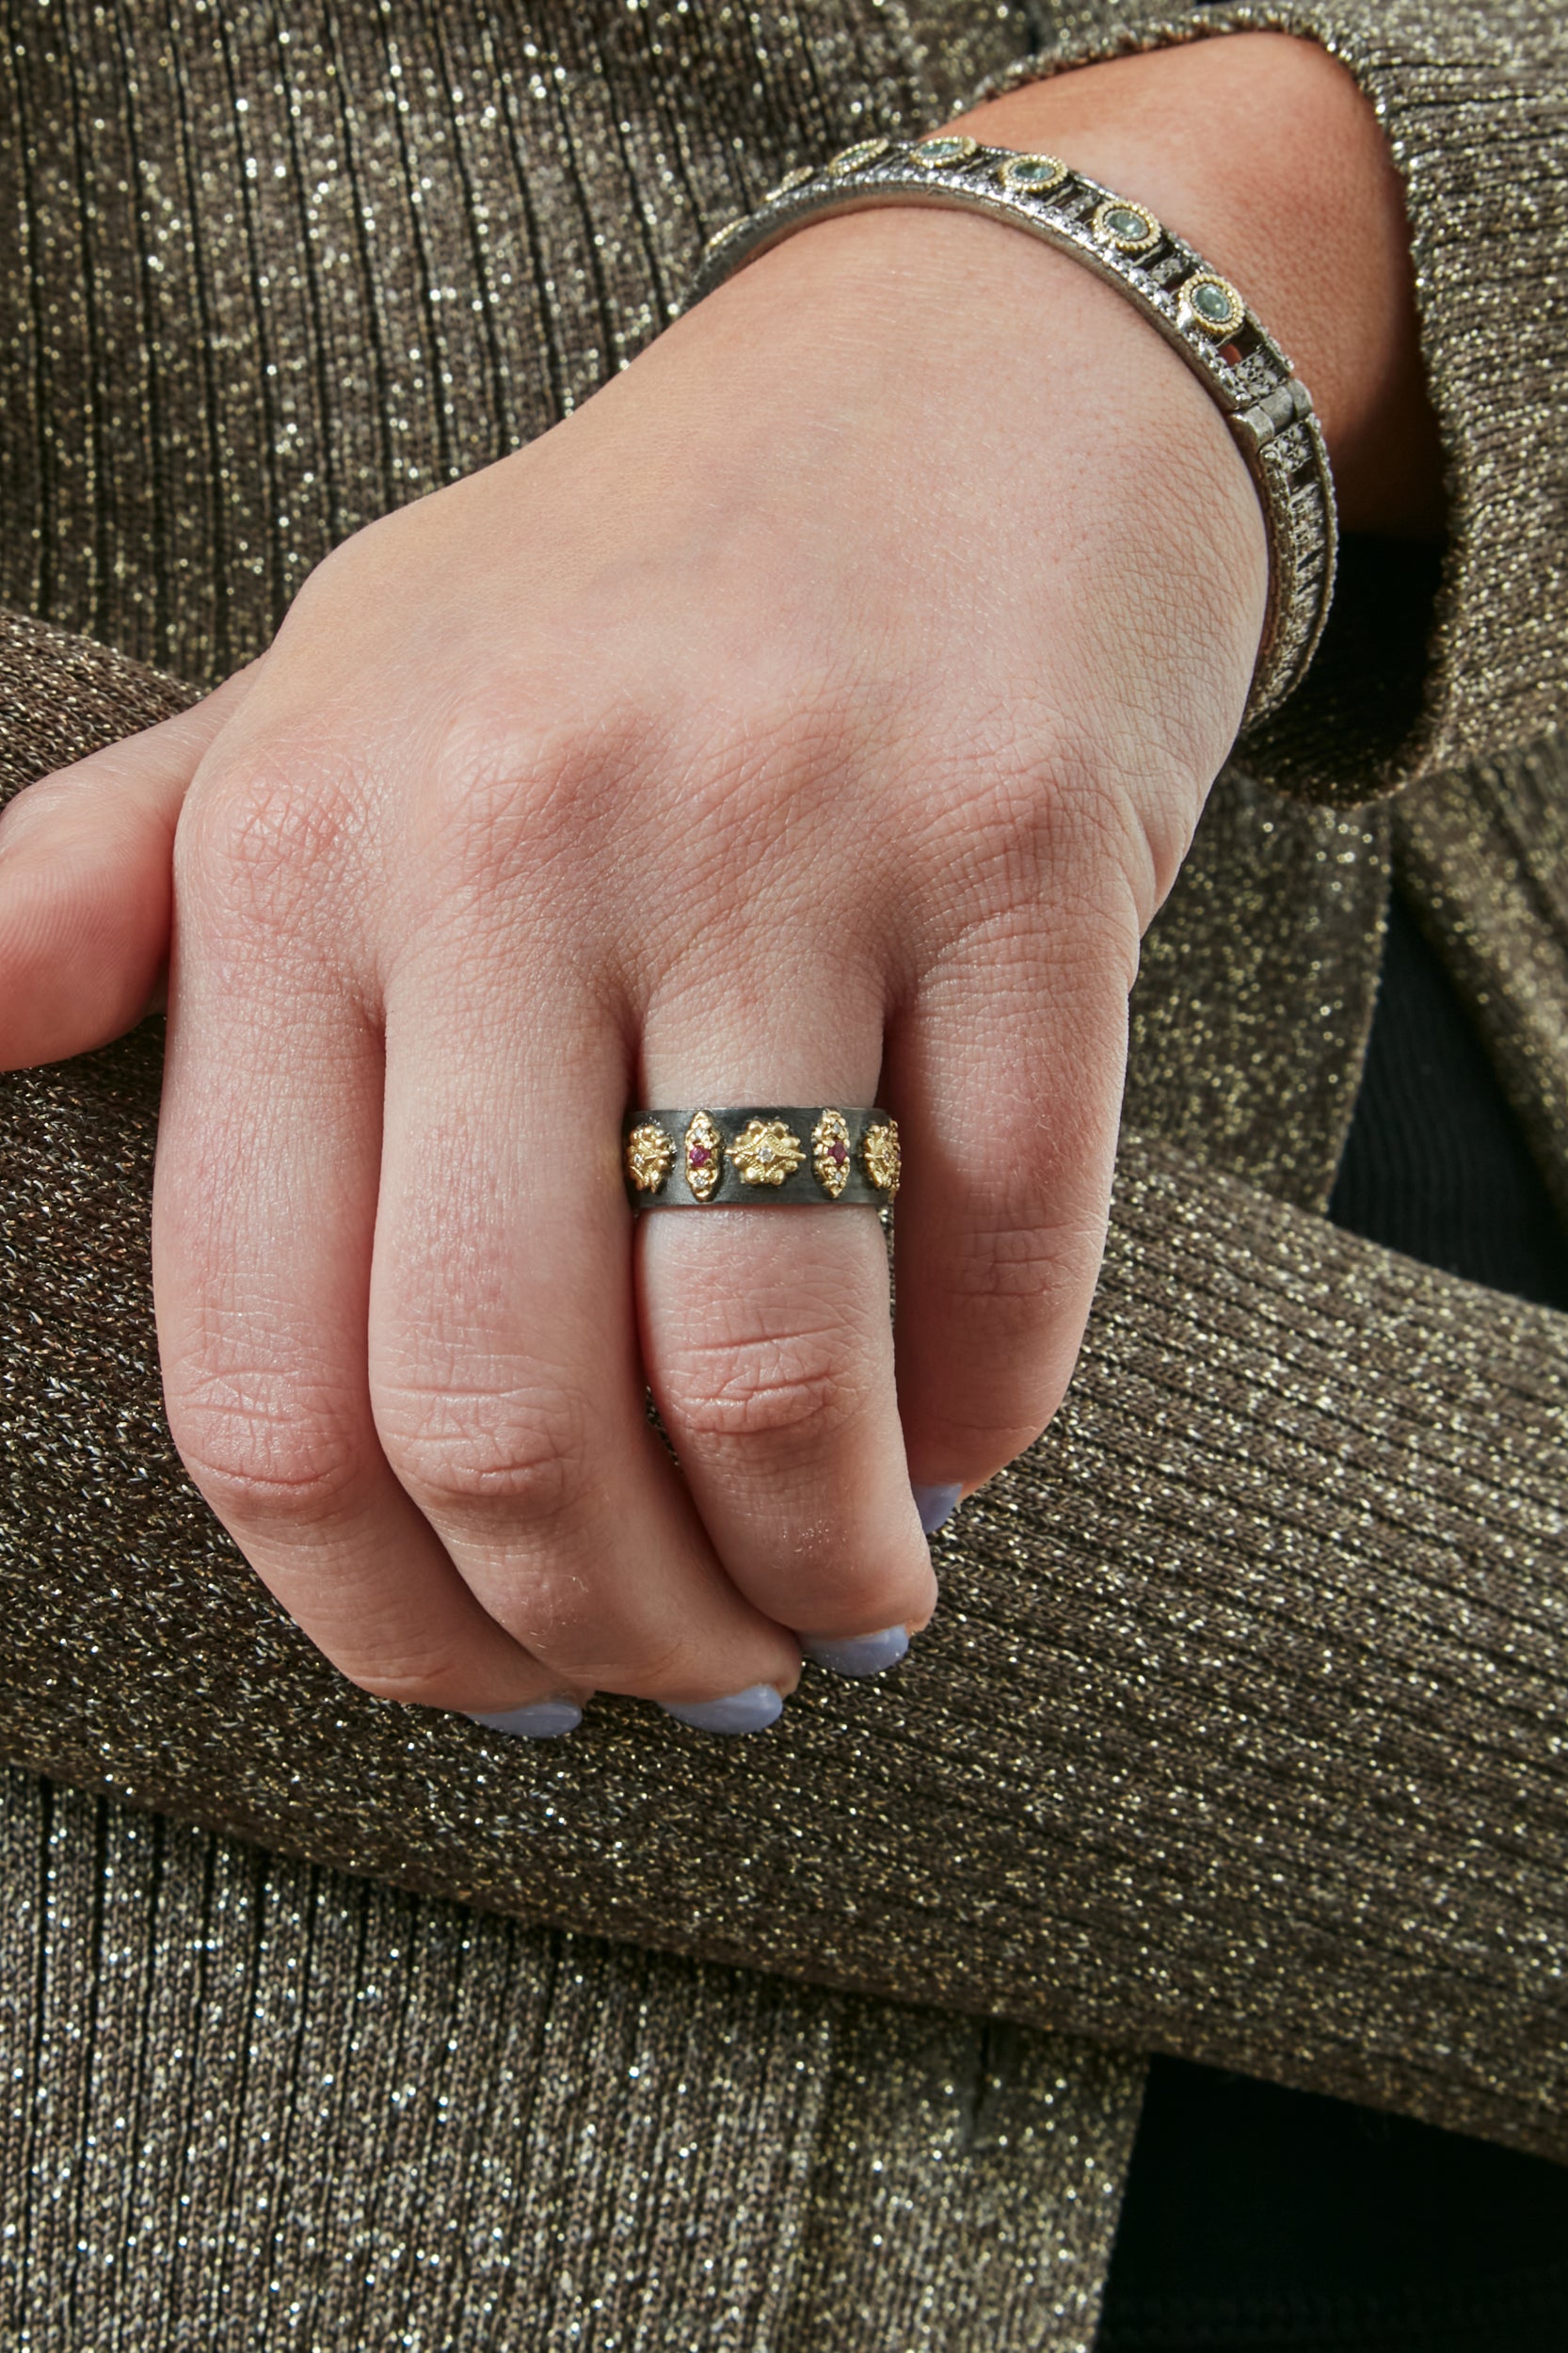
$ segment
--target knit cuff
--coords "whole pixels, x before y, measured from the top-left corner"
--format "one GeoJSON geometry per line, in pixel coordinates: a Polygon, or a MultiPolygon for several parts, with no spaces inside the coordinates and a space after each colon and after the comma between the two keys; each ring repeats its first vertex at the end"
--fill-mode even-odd
{"type": "Polygon", "coordinates": [[[1558,288],[1568,229],[1568,37],[1557,11],[1516,1],[1464,10],[1438,0],[1304,0],[1289,7],[1195,7],[1169,15],[1126,10],[1086,31],[1080,22],[973,90],[968,106],[1031,81],[1116,56],[1241,31],[1279,31],[1317,40],[1347,68],[1376,108],[1405,191],[1424,362],[1446,452],[1448,534],[1441,553],[1384,538],[1347,536],[1334,616],[1312,672],[1280,712],[1242,741],[1241,757],[1260,778],[1282,792],[1348,806],[1395,792],[1419,775],[1531,743],[1561,722],[1568,644],[1560,560],[1568,480],[1568,331],[1558,288]]]}

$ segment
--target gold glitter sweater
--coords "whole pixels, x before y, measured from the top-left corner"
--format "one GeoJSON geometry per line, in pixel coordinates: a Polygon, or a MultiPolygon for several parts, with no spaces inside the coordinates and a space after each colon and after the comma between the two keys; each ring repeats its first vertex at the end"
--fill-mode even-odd
{"type": "Polygon", "coordinates": [[[994,77],[1248,24],[1327,40],[1377,100],[1409,192],[1427,358],[1448,455],[1451,532],[1439,567],[1373,546],[1352,552],[1333,642],[1310,687],[1225,776],[1143,963],[1113,1234],[1081,1371],[1051,1432],[940,1539],[945,1605],[914,1658],[877,1688],[808,1677],[768,1740],[721,1748],[637,1705],[599,1703],[574,1740],[539,1749],[350,1690],[278,1613],[180,1472],[160,1415],[146,1239],[160,1054],[157,1025],[81,1061],[0,1081],[0,2338],[28,2353],[172,2346],[723,2347],[774,2353],[1087,2346],[1149,2047],[1189,2054],[1568,2156],[1568,1562],[1565,1323],[1342,1237],[1320,1217],[1360,1071],[1391,867],[1420,907],[1568,1212],[1568,761],[1557,742],[1563,654],[1568,40],[1549,8],[1419,0],[1191,13],[1153,26],[973,0],[394,0],[346,10],[323,0],[4,0],[0,66],[0,792],[160,714],[261,648],[311,564],[355,525],[539,431],[656,330],[703,233],[787,169],[868,127],[928,126],[994,77]]]}

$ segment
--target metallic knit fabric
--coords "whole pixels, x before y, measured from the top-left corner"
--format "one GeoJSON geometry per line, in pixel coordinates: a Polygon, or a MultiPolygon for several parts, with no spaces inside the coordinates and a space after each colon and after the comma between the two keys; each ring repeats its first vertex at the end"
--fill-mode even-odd
{"type": "Polygon", "coordinates": [[[0,602],[78,630],[209,686],[264,646],[312,565],[360,524],[530,440],[580,402],[656,333],[684,289],[701,238],[795,163],[829,152],[872,121],[914,129],[940,116],[980,74],[1028,46],[1021,12],[1009,7],[812,0],[808,9],[686,0],[381,0],[342,8],[325,0],[0,0],[0,602]]]}
{"type": "Polygon", "coordinates": [[[277,1856],[9,1773],[0,1775],[0,2044],[6,2057],[0,2157],[8,2240],[0,2290],[0,2339],[12,2353],[139,2353],[150,2347],[415,2348],[415,2353],[553,2353],[557,2347],[765,2353],[1085,2345],[1128,2140],[1134,2062],[1040,2035],[888,2006],[522,1926],[277,1856]]]}
{"type": "MultiPolygon", "coordinates": [[[[184,1477],[162,1427],[145,1257],[160,1040],[153,1022],[99,1054],[8,1079],[0,1094],[5,1507],[0,1566],[10,1591],[0,1749],[17,1763],[337,1867],[552,1925],[1141,2047],[1153,2045],[1370,2100],[1568,2157],[1568,1763],[1560,1730],[1568,1692],[1568,1319],[1509,1302],[1365,1244],[1166,1145],[1125,1138],[1111,1242],[1080,1375],[1053,1427],[940,1540],[943,1609],[897,1676],[868,1686],[810,1673],[767,1742],[717,1744],[637,1704],[599,1699],[572,1741],[537,1748],[352,1691],[275,1607],[184,1477]]],[[[87,670],[91,649],[26,624],[10,632],[40,687],[40,738],[82,723],[44,657],[87,670]]],[[[137,672],[100,656],[100,724],[130,725],[137,672]]]]}
{"type": "Polygon", "coordinates": [[[1330,626],[1306,683],[1245,746],[1250,763],[1281,789],[1351,805],[1400,788],[1416,775],[1527,745],[1568,720],[1560,584],[1568,495],[1568,378],[1561,344],[1568,231],[1568,19],[1539,0],[1289,0],[1284,5],[1144,8],[1133,5],[1070,8],[1058,22],[1040,9],[1035,51],[984,81],[983,96],[1095,58],[1241,30],[1272,29],[1318,40],[1346,66],[1377,108],[1405,193],[1426,377],[1444,435],[1448,531],[1440,566],[1419,549],[1348,537],[1330,626]]]}
{"type": "MultiPolygon", "coordinates": [[[[1407,1267],[1303,1215],[1326,1196],[1366,1037],[1389,860],[1388,817],[1290,806],[1270,785],[1348,802],[1473,747],[1500,757],[1399,804],[1397,851],[1560,1186],[1568,964],[1519,842],[1568,808],[1560,757],[1517,750],[1555,717],[1558,381],[1535,349],[1552,292],[1564,135],[1545,11],[1401,4],[1333,20],[1397,136],[1458,502],[1436,628],[1419,557],[1357,558],[1319,694],[1226,777],[1144,960],[1117,1220],[1083,1373],[1053,1432],[942,1539],[943,1613],[886,1688],[808,1681],[763,1751],[726,1750],[632,1705],[599,1702],[574,1742],[544,1752],[349,1691],[271,1605],[178,1468],[159,1408],[145,1245],[160,1045],[156,1024],[80,1063],[0,1082],[0,1736],[4,2073],[0,2337],[36,2353],[137,2345],[742,2347],[853,2353],[1088,2345],[1148,2046],[1186,2052],[1568,2155],[1563,1687],[1568,1597],[1562,1321],[1407,1267]]],[[[310,564],[357,524],[541,431],[656,332],[706,227],[855,131],[934,123],[1037,38],[1101,55],[1128,38],[1107,10],[818,0],[808,8],[684,5],[0,0],[0,601],[104,642],[117,655],[19,617],[0,632],[0,792],[185,700],[125,654],[204,685],[262,647],[310,564]]]]}

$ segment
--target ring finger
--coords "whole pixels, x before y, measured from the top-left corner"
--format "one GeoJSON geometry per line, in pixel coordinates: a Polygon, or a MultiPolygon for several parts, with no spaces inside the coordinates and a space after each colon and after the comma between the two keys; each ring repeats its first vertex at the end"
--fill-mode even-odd
{"type": "MultiPolygon", "coordinates": [[[[648,1377],[709,1533],[732,1581],[761,1611],[797,1631],[807,1655],[842,1673],[869,1673],[892,1662],[935,1608],[936,1584],[909,1480],[896,1401],[886,1246],[874,1209],[842,1203],[763,1209],[770,1188],[756,1184],[757,1205],[648,1209],[637,1221],[638,1295],[648,1377]]],[[[736,994],[753,1008],[749,1036],[728,1032],[695,998],[673,997],[651,1010],[644,1035],[644,1099],[650,1108],[748,1105],[768,1124],[779,1106],[865,1108],[872,1103],[881,1057],[881,1011],[867,990],[857,1015],[846,1018],[841,987],[829,1000],[788,986],[770,1000],[761,989],[736,994]]],[[[788,1129],[808,1165],[812,1135],[788,1129]]]]}

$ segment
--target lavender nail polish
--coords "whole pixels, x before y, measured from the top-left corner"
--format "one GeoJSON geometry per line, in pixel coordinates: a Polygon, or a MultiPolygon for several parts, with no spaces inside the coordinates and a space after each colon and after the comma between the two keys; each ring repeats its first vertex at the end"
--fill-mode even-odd
{"type": "Polygon", "coordinates": [[[698,1703],[659,1703],[667,1714],[695,1728],[717,1734],[744,1734],[762,1730],[776,1722],[783,1710],[783,1697],[771,1684],[758,1684],[735,1693],[698,1703]]]}
{"type": "Polygon", "coordinates": [[[928,1535],[934,1534],[946,1523],[957,1506],[962,1493],[961,1483],[913,1485],[913,1491],[923,1531],[928,1535]]]}
{"type": "Polygon", "coordinates": [[[582,1722],[582,1709],[573,1702],[563,1697],[552,1697],[514,1710],[496,1713],[473,1713],[471,1720],[501,1734],[533,1739],[555,1738],[570,1733],[582,1722]]]}
{"type": "Polygon", "coordinates": [[[799,1637],[803,1654],[820,1667],[840,1675],[855,1677],[875,1675],[900,1661],[906,1654],[910,1645],[907,1631],[902,1625],[858,1637],[799,1637]]]}

